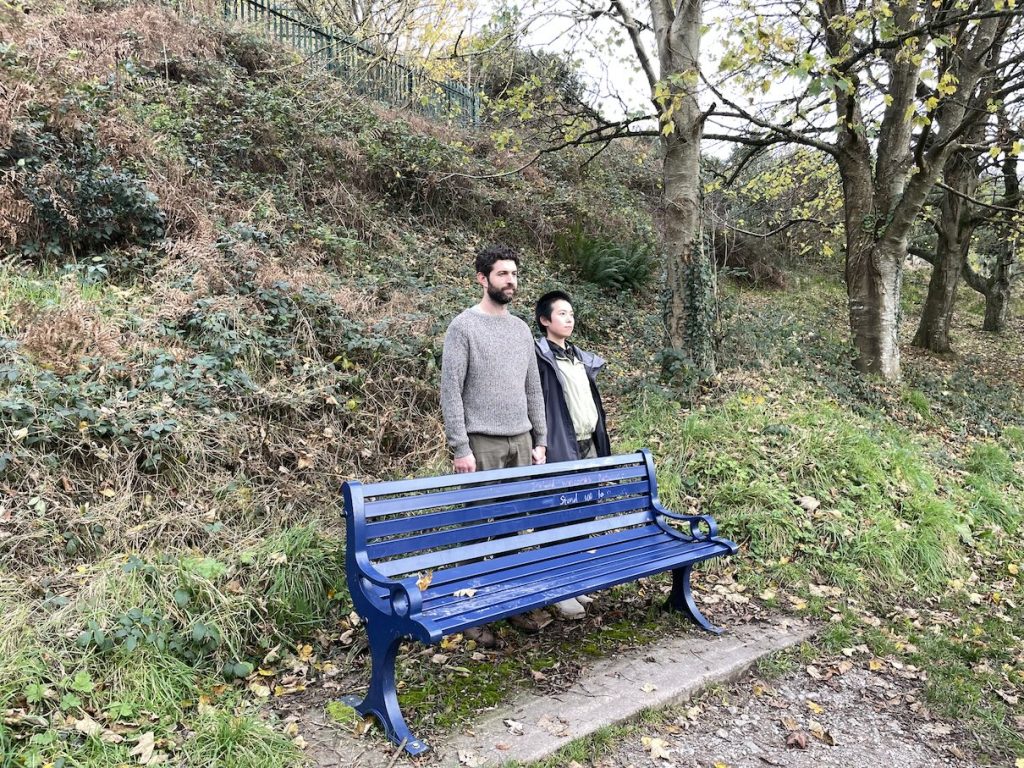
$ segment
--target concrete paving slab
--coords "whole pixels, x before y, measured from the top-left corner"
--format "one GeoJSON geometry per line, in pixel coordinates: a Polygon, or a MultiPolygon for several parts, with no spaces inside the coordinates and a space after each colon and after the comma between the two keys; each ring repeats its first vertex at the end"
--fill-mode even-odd
{"type": "Polygon", "coordinates": [[[748,670],[759,658],[808,639],[815,632],[810,625],[788,621],[744,626],[726,630],[722,635],[690,634],[596,663],[570,690],[558,695],[521,697],[509,706],[490,712],[469,731],[454,736],[444,744],[433,743],[435,762],[450,768],[471,764],[497,766],[513,761],[528,762],[546,758],[568,743],[608,726],[628,720],[644,709],[662,707],[683,701],[710,685],[733,680],[748,670]]]}

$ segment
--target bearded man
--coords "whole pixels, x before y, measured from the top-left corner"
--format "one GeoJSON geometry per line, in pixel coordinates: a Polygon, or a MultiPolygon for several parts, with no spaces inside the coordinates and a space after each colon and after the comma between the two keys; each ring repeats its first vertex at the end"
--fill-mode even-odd
{"type": "Polygon", "coordinates": [[[447,440],[453,452],[454,471],[460,473],[545,463],[547,435],[545,409],[532,336],[526,323],[509,312],[508,306],[517,293],[519,256],[506,245],[494,244],[481,249],[475,258],[476,279],[483,289],[481,301],[458,315],[449,325],[444,342],[441,377],[441,403],[447,440]]]}

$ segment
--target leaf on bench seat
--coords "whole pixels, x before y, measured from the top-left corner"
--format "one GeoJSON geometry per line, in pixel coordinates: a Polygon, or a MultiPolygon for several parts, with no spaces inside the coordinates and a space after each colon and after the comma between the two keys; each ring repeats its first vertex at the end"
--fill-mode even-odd
{"type": "Polygon", "coordinates": [[[417,586],[421,591],[427,589],[431,583],[433,578],[433,571],[428,571],[425,573],[420,575],[417,581],[417,586]]]}
{"type": "Polygon", "coordinates": [[[476,594],[477,590],[472,588],[463,588],[465,589],[456,590],[453,594],[454,597],[472,597],[476,594]]]}

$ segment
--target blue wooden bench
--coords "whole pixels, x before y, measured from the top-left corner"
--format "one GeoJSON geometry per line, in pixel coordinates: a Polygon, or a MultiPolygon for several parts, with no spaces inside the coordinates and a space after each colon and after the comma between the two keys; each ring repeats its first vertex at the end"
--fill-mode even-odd
{"type": "Polygon", "coordinates": [[[364,485],[354,480],[342,485],[347,524],[347,581],[357,611],[365,619],[372,661],[371,679],[366,697],[345,697],[362,715],[375,714],[390,739],[414,756],[429,748],[410,732],[400,711],[395,683],[395,662],[400,643],[407,638],[437,644],[443,637],[565,599],[670,570],[674,573],[669,604],[708,631],[717,632],[696,607],[689,584],[693,564],[736,552],[735,544],[717,536],[717,526],[711,517],[678,515],[660,506],[652,457],[646,450],[633,454],[552,464],[364,485]]]}

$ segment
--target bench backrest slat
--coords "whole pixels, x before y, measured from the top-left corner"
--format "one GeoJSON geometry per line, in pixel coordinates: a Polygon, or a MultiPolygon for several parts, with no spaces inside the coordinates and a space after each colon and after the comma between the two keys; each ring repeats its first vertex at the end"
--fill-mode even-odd
{"type": "MultiPolygon", "coordinates": [[[[406,534],[437,530],[458,524],[469,525],[486,520],[543,511],[563,505],[566,493],[557,493],[548,495],[515,498],[511,500],[479,505],[469,505],[457,510],[446,510],[380,520],[368,521],[366,527],[366,538],[372,548],[374,540],[406,534]]],[[[649,483],[645,479],[613,485],[605,485],[597,489],[596,500],[603,500],[632,495],[649,495],[649,483]]]]}
{"type": "MultiPolygon", "coordinates": [[[[639,509],[646,509],[649,503],[646,496],[634,496],[578,506],[556,507],[553,511],[521,517],[512,517],[504,519],[485,519],[477,524],[425,533],[415,536],[390,540],[377,544],[370,544],[366,549],[372,561],[427,549],[444,547],[453,544],[466,544],[482,540],[516,534],[525,529],[565,525],[607,515],[615,515],[639,509]]],[[[549,543],[572,537],[556,531],[550,531],[547,539],[549,543]]]]}
{"type": "MultiPolygon", "coordinates": [[[[377,497],[408,493],[425,493],[445,488],[469,485],[483,485],[507,481],[512,470],[506,469],[479,471],[470,474],[427,477],[377,483],[363,486],[364,491],[373,491],[365,494],[368,499],[371,495],[377,497]]],[[[548,476],[561,476],[570,471],[569,466],[575,462],[557,463],[514,468],[515,479],[538,479],[548,476]]],[[[607,468],[631,465],[644,464],[643,453],[619,455],[587,460],[587,472],[595,472],[607,468]]]]}
{"type": "MultiPolygon", "coordinates": [[[[524,494],[549,493],[567,489],[646,477],[646,467],[634,465],[625,467],[501,483],[476,481],[475,476],[461,475],[456,477],[474,478],[465,480],[461,486],[454,489],[381,499],[380,485],[364,486],[365,506],[365,516],[369,520],[387,515],[406,514],[433,508],[514,497],[524,494]],[[371,500],[370,491],[377,500],[371,500]]],[[[491,473],[476,473],[482,475],[491,473]]]]}
{"type": "MultiPolygon", "coordinates": [[[[551,541],[551,532],[543,530],[479,542],[457,548],[457,553],[450,550],[433,551],[405,558],[377,563],[377,569],[386,576],[393,577],[411,574],[459,562],[471,561],[516,552],[531,547],[543,546],[551,541]]],[[[642,511],[591,520],[563,527],[558,534],[558,541],[580,538],[616,529],[644,524],[650,521],[649,511],[642,511]]]]}

